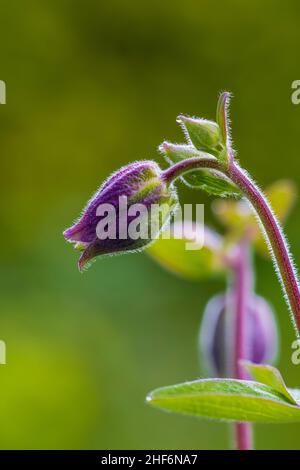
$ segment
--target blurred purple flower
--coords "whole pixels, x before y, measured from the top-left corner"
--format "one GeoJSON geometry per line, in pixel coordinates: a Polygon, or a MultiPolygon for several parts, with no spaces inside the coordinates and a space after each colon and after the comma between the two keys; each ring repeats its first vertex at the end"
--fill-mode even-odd
{"type": "MultiPolygon", "coordinates": [[[[232,361],[233,355],[232,346],[233,342],[232,339],[233,329],[231,328],[232,322],[232,311],[226,311],[226,300],[225,293],[212,298],[207,304],[201,326],[200,333],[200,337],[201,357],[207,370],[212,376],[219,377],[232,377],[232,361]]],[[[276,321],[272,309],[266,300],[259,296],[253,295],[247,314],[247,333],[246,337],[247,343],[246,347],[247,355],[245,359],[258,364],[266,363],[271,364],[275,361],[278,349],[278,335],[276,321]]]]}

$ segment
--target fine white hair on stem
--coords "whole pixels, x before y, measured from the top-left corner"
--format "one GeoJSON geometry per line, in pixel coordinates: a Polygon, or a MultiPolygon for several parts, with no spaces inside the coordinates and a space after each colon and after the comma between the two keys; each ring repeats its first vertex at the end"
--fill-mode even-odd
{"type": "MultiPolygon", "coordinates": [[[[285,300],[289,308],[290,314],[292,321],[294,327],[298,337],[300,336],[299,332],[296,326],[296,323],[286,289],[284,283],[278,262],[277,261],[276,256],[272,247],[272,244],[260,217],[259,211],[255,208],[253,203],[249,199],[246,194],[245,199],[252,209],[258,222],[266,242],[273,262],[274,268],[279,279],[285,300]]],[[[260,196],[268,206],[271,213],[276,224],[285,246],[291,265],[294,277],[296,278],[298,289],[299,287],[299,281],[297,269],[290,250],[289,244],[286,238],[283,230],[266,196],[246,170],[238,167],[240,172],[250,180],[254,188],[259,192],[260,196]]]]}
{"type": "Polygon", "coordinates": [[[233,97],[234,96],[232,92],[224,91],[219,93],[219,101],[221,98],[223,94],[225,96],[224,105],[224,115],[226,131],[226,147],[228,152],[229,152],[231,159],[235,159],[236,157],[236,151],[233,144],[231,126],[230,107],[230,103],[233,97]]]}

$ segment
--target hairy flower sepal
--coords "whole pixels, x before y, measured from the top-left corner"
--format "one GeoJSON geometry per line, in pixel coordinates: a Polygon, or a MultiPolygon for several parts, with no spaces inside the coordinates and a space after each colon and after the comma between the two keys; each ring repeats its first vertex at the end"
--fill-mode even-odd
{"type": "Polygon", "coordinates": [[[196,149],[204,151],[209,151],[214,154],[219,152],[218,151],[222,148],[221,143],[221,137],[220,130],[218,124],[212,121],[207,120],[198,118],[194,118],[187,116],[181,115],[177,117],[177,121],[181,126],[188,140],[194,145],[196,149]]]}
{"type": "Polygon", "coordinates": [[[75,224],[64,232],[64,237],[74,245],[76,249],[83,250],[78,264],[80,271],[91,260],[97,256],[140,250],[146,247],[152,240],[156,238],[164,225],[169,219],[177,204],[177,196],[174,187],[166,183],[162,177],[162,172],[157,164],[151,161],[140,161],[125,166],[111,176],[103,183],[84,209],[81,217],[75,224]]]}

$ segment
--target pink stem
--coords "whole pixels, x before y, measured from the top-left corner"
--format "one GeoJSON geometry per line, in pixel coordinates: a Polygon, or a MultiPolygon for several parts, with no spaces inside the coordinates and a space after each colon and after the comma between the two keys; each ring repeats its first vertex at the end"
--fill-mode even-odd
{"type": "Polygon", "coordinates": [[[263,232],[268,242],[272,252],[277,273],[281,283],[289,306],[294,318],[298,333],[300,335],[300,293],[296,270],[293,266],[291,254],[289,252],[287,243],[277,220],[264,196],[256,185],[246,173],[238,165],[233,158],[230,162],[229,168],[226,168],[223,163],[214,158],[199,158],[195,157],[184,160],[172,166],[163,172],[162,177],[166,182],[171,183],[177,178],[189,171],[199,168],[216,169],[231,179],[247,198],[257,214],[262,226],[263,232]]]}
{"type": "Polygon", "coordinates": [[[195,158],[190,158],[181,161],[171,166],[162,173],[162,176],[165,181],[171,183],[177,178],[190,171],[201,168],[206,169],[214,169],[221,170],[219,161],[215,158],[212,157],[206,158],[193,157],[195,158]]]}
{"type": "Polygon", "coordinates": [[[251,450],[253,449],[252,445],[253,435],[252,431],[252,427],[250,423],[236,423],[235,426],[235,437],[236,449],[239,450],[251,450]]]}
{"type": "Polygon", "coordinates": [[[287,243],[278,222],[271,209],[266,199],[256,185],[240,167],[234,162],[232,162],[227,174],[232,180],[243,192],[257,213],[262,224],[268,242],[271,247],[276,267],[278,267],[278,273],[292,313],[293,313],[298,332],[300,332],[300,291],[296,272],[293,265],[291,256],[289,252],[287,243]]]}
{"type": "MultiPolygon", "coordinates": [[[[234,283],[232,291],[233,299],[234,321],[235,325],[234,332],[234,376],[238,379],[247,379],[247,375],[239,361],[243,359],[247,359],[247,309],[249,302],[249,298],[252,293],[252,272],[248,245],[246,241],[242,241],[239,246],[238,254],[233,267],[234,275],[234,283]]],[[[252,449],[252,427],[250,423],[235,423],[235,436],[236,448],[239,450],[248,450],[252,449]]]]}

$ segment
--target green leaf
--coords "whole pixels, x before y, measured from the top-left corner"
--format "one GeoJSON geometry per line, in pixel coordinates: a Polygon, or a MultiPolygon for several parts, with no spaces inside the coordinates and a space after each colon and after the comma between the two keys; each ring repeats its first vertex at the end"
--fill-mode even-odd
{"type": "Polygon", "coordinates": [[[185,176],[185,181],[187,185],[193,188],[199,188],[205,191],[211,195],[222,197],[236,196],[241,196],[241,194],[236,186],[226,179],[218,176],[214,173],[204,170],[200,171],[195,171],[185,176]]]}
{"type": "Polygon", "coordinates": [[[291,394],[286,386],[284,381],[278,369],[272,366],[268,365],[260,364],[256,364],[249,361],[240,361],[244,368],[245,367],[252,377],[255,380],[271,387],[278,392],[285,396],[286,400],[294,405],[298,405],[298,403],[291,394]]]}
{"type": "Polygon", "coordinates": [[[300,407],[300,390],[298,389],[293,389],[289,388],[288,391],[293,398],[300,407]]]}
{"type": "Polygon", "coordinates": [[[300,422],[300,407],[292,404],[286,397],[275,389],[265,384],[252,381],[248,381],[232,379],[204,379],[161,388],[155,390],[148,395],[147,402],[153,406],[167,411],[196,416],[210,419],[214,419],[226,421],[249,422],[266,423],[277,423],[300,422]]]}
{"type": "Polygon", "coordinates": [[[189,250],[187,244],[196,241],[196,233],[201,233],[196,230],[197,224],[187,221],[184,224],[182,238],[174,238],[172,233],[180,223],[175,223],[171,228],[171,233],[169,229],[163,233],[165,238],[160,237],[153,242],[145,251],[159,264],[164,268],[174,274],[189,280],[197,281],[205,278],[218,276],[225,273],[225,269],[222,252],[222,239],[214,232],[206,227],[204,229],[204,245],[195,250],[189,250]]]}

